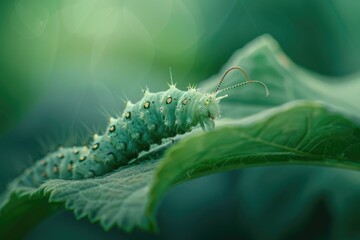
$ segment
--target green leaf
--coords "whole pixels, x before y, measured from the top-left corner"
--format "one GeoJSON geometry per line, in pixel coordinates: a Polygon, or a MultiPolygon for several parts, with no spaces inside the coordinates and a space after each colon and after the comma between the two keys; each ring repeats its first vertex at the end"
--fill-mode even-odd
{"type": "Polygon", "coordinates": [[[168,188],[174,185],[197,177],[227,170],[249,167],[283,164],[307,164],[345,168],[360,170],[360,128],[358,124],[351,121],[338,113],[334,113],[318,103],[306,102],[304,103],[293,103],[232,123],[225,123],[210,133],[195,135],[185,139],[173,147],[167,152],[156,173],[150,193],[151,195],[148,210],[154,214],[160,200],[168,188]]]}
{"type": "Polygon", "coordinates": [[[52,203],[48,203],[48,199],[42,192],[32,188],[25,188],[17,186],[11,186],[6,194],[4,194],[0,200],[0,236],[5,236],[9,239],[17,239],[21,238],[29,231],[46,217],[59,210],[62,204],[52,203]]]}
{"type": "MultiPolygon", "coordinates": [[[[222,101],[221,106],[222,116],[227,117],[238,118],[250,115],[272,107],[277,106],[295,100],[321,100],[327,103],[338,107],[351,114],[360,114],[360,96],[359,92],[360,86],[360,75],[340,78],[331,78],[314,73],[302,68],[291,61],[283,52],[276,41],[270,35],[263,35],[252,42],[244,48],[237,51],[217,74],[202,84],[201,89],[205,91],[214,91],[219,80],[225,71],[232,66],[239,66],[243,67],[251,79],[263,81],[268,87],[270,91],[270,95],[265,98],[265,92],[262,86],[257,84],[249,85],[227,92],[230,96],[222,101]]],[[[234,71],[228,74],[222,86],[226,87],[245,80],[240,72],[234,71]]]]}
{"type": "Polygon", "coordinates": [[[77,219],[87,216],[91,222],[95,222],[99,221],[105,230],[108,230],[115,225],[126,231],[130,231],[137,227],[150,230],[154,228],[154,220],[148,218],[144,215],[149,187],[153,173],[158,164],[158,160],[150,160],[134,165],[124,167],[115,172],[104,177],[77,181],[55,180],[50,181],[43,185],[44,192],[50,194],[49,202],[65,202],[65,208],[73,210],[77,219]]]}
{"type": "MultiPolygon", "coordinates": [[[[228,65],[241,65],[250,73],[251,78],[265,81],[269,86],[271,93],[269,98],[262,97],[263,88],[243,87],[240,95],[232,92],[230,98],[222,103],[223,115],[235,117],[250,116],[241,120],[219,120],[215,131],[207,133],[195,130],[188,134],[175,138],[183,140],[169,149],[170,143],[166,143],[153,149],[132,163],[113,172],[97,178],[81,180],[49,180],[37,189],[24,189],[12,184],[0,203],[0,235],[13,236],[22,236],[35,224],[58,209],[62,204],[68,209],[72,210],[77,218],[86,217],[93,222],[98,222],[106,230],[116,226],[126,231],[131,231],[136,228],[148,230],[156,230],[156,211],[162,197],[170,187],[197,177],[232,169],[279,164],[314,164],[360,170],[360,130],[357,122],[341,112],[337,112],[318,102],[298,102],[275,108],[270,108],[294,99],[317,99],[316,95],[348,113],[357,113],[359,109],[349,98],[357,99],[352,93],[340,99],[330,97],[334,90],[324,83],[319,87],[320,79],[292,64],[280,51],[272,40],[266,36],[259,39],[236,55],[228,65]],[[24,218],[33,217],[34,221],[29,222],[26,227],[13,230],[24,218]],[[268,109],[256,115],[248,115],[268,109]],[[160,160],[167,149],[164,159],[160,160]],[[47,200],[52,204],[44,204],[47,200]],[[36,211],[41,205],[41,211],[36,211]],[[321,88],[325,92],[320,94],[321,88]],[[279,63],[285,64],[286,68],[279,63]]],[[[349,80],[345,85],[357,86],[356,80],[349,80]]],[[[207,85],[212,87],[216,85],[215,79],[211,79],[207,85]]],[[[237,80],[229,80],[224,86],[232,84],[237,80]]],[[[346,90],[338,86],[340,92],[346,90]]],[[[233,73],[229,77],[236,77],[233,73]]]]}
{"type": "MultiPolygon", "coordinates": [[[[137,227],[142,229],[155,230],[155,222],[156,210],[162,197],[168,188],[174,185],[197,177],[231,169],[278,164],[314,164],[355,169],[360,169],[360,129],[358,125],[340,114],[332,112],[318,103],[306,102],[286,105],[239,121],[224,121],[215,131],[208,133],[193,134],[177,144],[168,151],[158,167],[158,160],[166,146],[152,152],[152,156],[144,154],[143,161],[121,168],[114,172],[98,178],[74,181],[64,180],[51,180],[42,185],[37,191],[24,192],[19,199],[12,198],[3,208],[6,214],[2,218],[13,214],[10,210],[20,203],[26,202],[35,198],[36,202],[29,202],[35,204],[47,198],[53,203],[65,203],[65,207],[74,211],[76,218],[87,217],[93,222],[99,221],[106,230],[114,226],[130,231],[137,227]]],[[[28,215],[34,212],[26,208],[28,215]]]]}
{"type": "Polygon", "coordinates": [[[98,221],[106,231],[115,225],[126,231],[130,231],[137,227],[144,229],[153,230],[155,226],[154,220],[144,215],[144,210],[147,203],[147,195],[152,176],[158,163],[158,159],[163,155],[164,150],[168,148],[171,142],[166,142],[139,157],[135,163],[120,168],[113,172],[101,177],[76,181],[56,179],[48,181],[40,186],[38,189],[18,186],[14,183],[10,185],[8,190],[0,200],[0,236],[7,236],[10,238],[18,238],[22,237],[35,225],[41,220],[58,210],[62,205],[67,209],[73,210],[75,215],[78,219],[87,216],[92,223],[98,221]],[[22,219],[28,219],[33,221],[22,221],[22,219]]]}

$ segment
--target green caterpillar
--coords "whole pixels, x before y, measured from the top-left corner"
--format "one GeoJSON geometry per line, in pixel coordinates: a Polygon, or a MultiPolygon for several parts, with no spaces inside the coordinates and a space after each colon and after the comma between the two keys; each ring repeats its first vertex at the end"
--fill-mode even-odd
{"type": "Polygon", "coordinates": [[[251,83],[258,83],[264,86],[267,96],[269,92],[265,84],[259,81],[251,80],[243,69],[239,67],[232,67],[227,70],[220,80],[214,92],[210,93],[202,93],[194,88],[190,88],[186,91],[182,91],[176,88],[172,83],[167,91],[152,93],[146,90],[142,99],[138,102],[134,104],[127,102],[125,109],[121,117],[116,119],[110,117],[110,122],[105,132],[102,136],[94,135],[93,143],[88,147],[79,147],[63,148],[47,155],[41,160],[36,162],[35,165],[29,168],[14,181],[21,186],[36,187],[48,179],[80,179],[103,175],[121,166],[126,164],[137,156],[141,151],[148,150],[151,144],[160,144],[162,139],[172,137],[176,135],[191,131],[192,127],[199,125],[206,131],[214,128],[215,124],[214,120],[220,116],[220,108],[219,101],[229,95],[217,96],[219,93],[251,83]],[[240,70],[248,80],[246,81],[221,90],[220,87],[225,77],[230,71],[235,69],[240,70]]]}

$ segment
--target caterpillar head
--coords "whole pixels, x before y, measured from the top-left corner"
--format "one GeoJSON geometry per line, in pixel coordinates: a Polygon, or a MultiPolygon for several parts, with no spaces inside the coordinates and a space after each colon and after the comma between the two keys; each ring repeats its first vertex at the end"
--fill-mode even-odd
{"type": "Polygon", "coordinates": [[[219,99],[216,99],[216,96],[212,94],[206,94],[205,97],[204,104],[207,115],[208,118],[212,120],[219,117],[220,116],[220,112],[219,99]]]}
{"type": "Polygon", "coordinates": [[[204,131],[205,130],[210,130],[214,128],[215,124],[214,120],[220,116],[220,107],[219,105],[220,99],[217,99],[215,94],[206,94],[200,99],[199,108],[200,124],[204,131]]]}
{"type": "Polygon", "coordinates": [[[214,92],[210,94],[205,94],[201,101],[203,105],[200,109],[200,115],[203,116],[200,122],[201,127],[205,130],[212,130],[215,126],[214,120],[220,116],[220,108],[219,103],[221,99],[228,97],[228,94],[221,96],[216,97],[219,93],[233,89],[248,84],[252,83],[256,83],[260,84],[264,87],[266,92],[266,96],[269,96],[269,91],[266,85],[262,82],[250,79],[246,72],[240,67],[236,66],[230,68],[224,73],[217,86],[214,92]],[[236,69],[241,71],[245,77],[247,81],[222,89],[220,89],[221,85],[224,80],[225,76],[231,71],[236,69]]]}

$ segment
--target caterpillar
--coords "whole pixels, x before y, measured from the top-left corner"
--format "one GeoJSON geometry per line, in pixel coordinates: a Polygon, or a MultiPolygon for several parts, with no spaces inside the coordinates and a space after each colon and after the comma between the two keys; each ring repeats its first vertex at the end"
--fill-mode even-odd
{"type": "Polygon", "coordinates": [[[220,101],[229,95],[216,96],[220,93],[251,83],[261,84],[265,89],[267,96],[269,91],[266,85],[262,82],[250,79],[246,72],[240,67],[236,66],[230,68],[224,73],[213,93],[203,93],[194,87],[189,87],[187,91],[180,90],[171,82],[168,90],[155,93],[145,90],[143,98],[138,102],[134,104],[128,101],[122,116],[116,119],[110,117],[110,122],[104,134],[100,136],[95,134],[91,145],[82,147],[67,147],[48,154],[42,159],[38,161],[15,180],[17,184],[28,187],[36,187],[49,179],[83,179],[102,175],[126,164],[131,160],[137,157],[140,152],[149,150],[151,144],[160,144],[162,139],[171,137],[191,131],[193,127],[200,125],[205,132],[215,128],[214,120],[220,116],[220,101]],[[240,70],[247,80],[220,90],[220,88],[227,74],[233,70],[240,70]]]}

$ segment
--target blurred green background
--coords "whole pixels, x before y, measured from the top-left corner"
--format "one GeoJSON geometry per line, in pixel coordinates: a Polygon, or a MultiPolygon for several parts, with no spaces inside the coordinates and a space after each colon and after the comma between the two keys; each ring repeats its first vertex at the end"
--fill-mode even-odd
{"type": "MultiPolygon", "coordinates": [[[[190,84],[197,83],[215,74],[234,52],[258,36],[268,32],[275,38],[288,56],[296,63],[319,73],[332,76],[342,76],[358,73],[360,66],[360,33],[358,25],[360,21],[360,2],[353,0],[309,0],[299,1],[279,0],[205,1],[155,0],[151,1],[79,0],[25,0],[9,1],[3,0],[0,4],[0,191],[4,190],[7,182],[19,174],[47,151],[52,150],[60,144],[85,143],[90,133],[103,129],[109,115],[115,116],[123,111],[123,99],[138,101],[141,97],[141,89],[148,87],[153,91],[165,90],[170,79],[169,67],[171,67],[174,80],[183,89],[190,84]]],[[[159,212],[161,235],[154,236],[139,232],[130,236],[115,230],[105,234],[97,225],[92,225],[85,220],[77,222],[69,212],[60,213],[48,219],[31,232],[28,239],[76,239],[83,236],[89,239],[161,239],[216,239],[237,236],[243,239],[328,239],[335,236],[344,236],[348,239],[360,239],[360,213],[350,210],[360,198],[359,173],[350,171],[315,167],[285,166],[241,170],[202,178],[175,188],[166,196],[159,212]],[[340,217],[331,207],[338,206],[347,206],[340,217]]]]}

